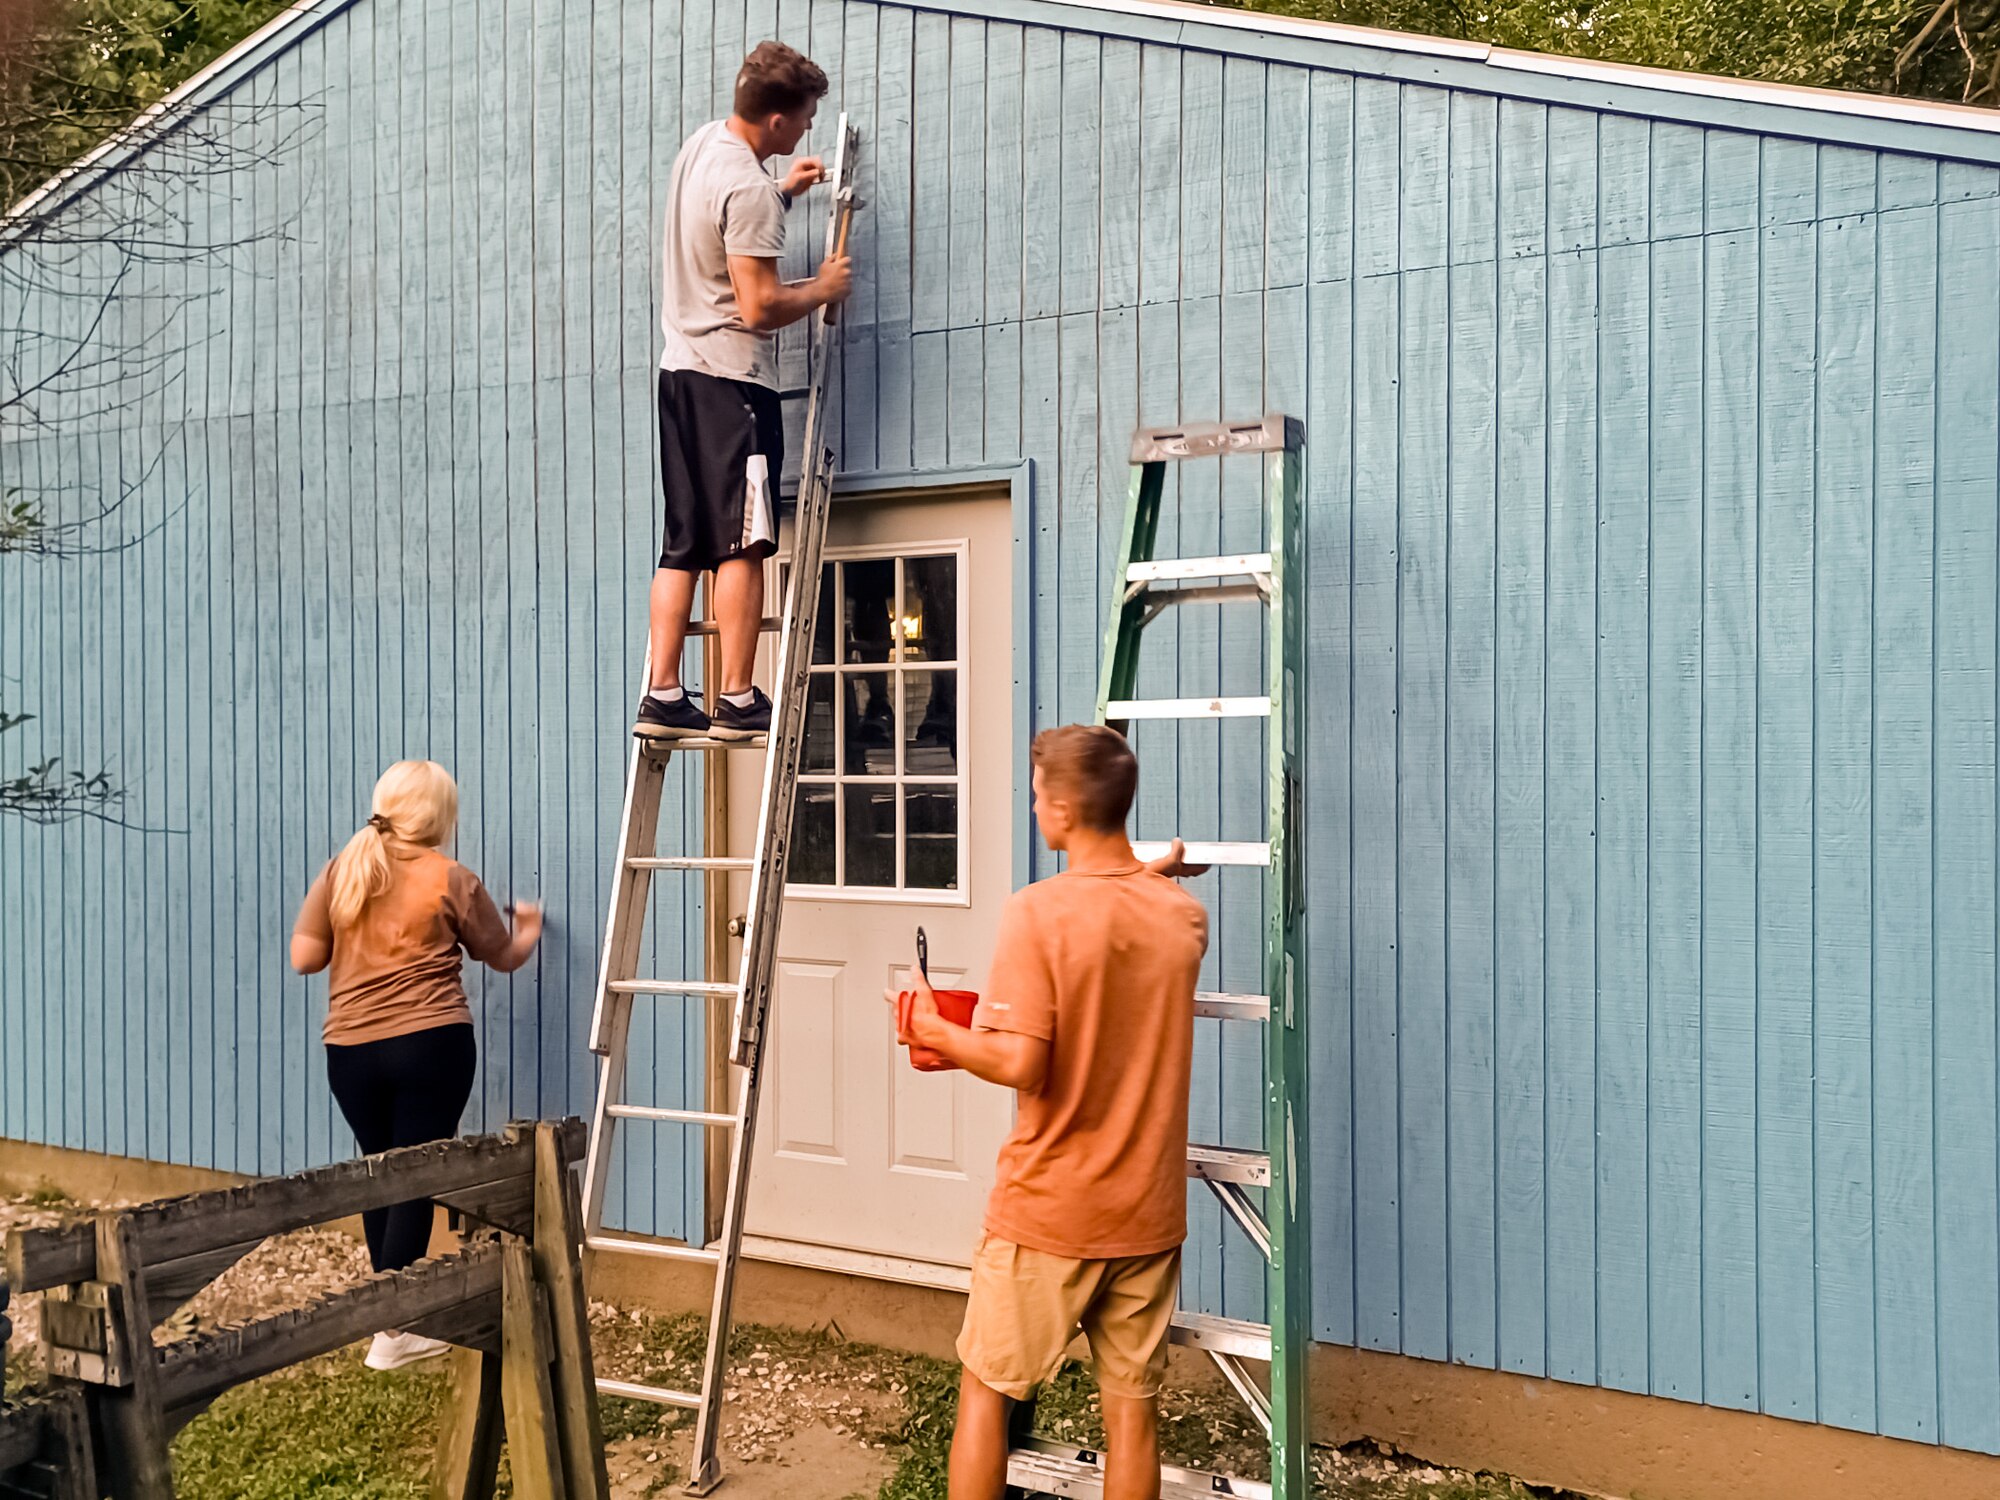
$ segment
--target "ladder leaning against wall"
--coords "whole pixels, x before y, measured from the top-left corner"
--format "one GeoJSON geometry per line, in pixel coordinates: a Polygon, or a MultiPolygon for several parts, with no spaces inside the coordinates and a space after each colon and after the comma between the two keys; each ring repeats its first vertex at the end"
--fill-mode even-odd
{"type": "MultiPolygon", "coordinates": [[[[631,759],[590,1046],[602,1059],[585,1176],[585,1242],[590,1248],[702,1263],[714,1268],[714,1293],[699,1390],[689,1391],[599,1379],[598,1391],[696,1411],[697,1422],[687,1490],[703,1495],[720,1483],[719,1439],[735,1281],[742,1254],[744,1219],[791,836],[794,795],[806,720],[807,676],[820,596],[819,579],[835,466],[825,427],[835,317],[824,308],[813,321],[794,547],[781,616],[763,623],[780,634],[771,733],[750,741],[695,739],[637,742],[631,759]],[[623,1121],[729,1132],[727,1180],[719,1234],[712,1244],[674,1244],[606,1232],[603,1222],[604,1199],[617,1129],[623,1121]],[[653,874],[724,876],[731,871],[749,873],[749,903],[738,980],[730,983],[639,976],[638,969],[653,874]],[[734,1100],[726,1110],[694,1109],[626,1098],[628,1040],[634,1006],[662,999],[720,1001],[731,1006],[727,1072],[734,1100]],[[766,756],[753,851],[739,856],[661,856],[657,849],[658,814],[670,756],[762,748],[766,756]]],[[[842,114],[830,180],[833,200],[824,246],[844,252],[857,201],[852,186],[860,135],[842,114]]],[[[713,623],[703,623],[692,634],[713,635],[713,623]]],[[[709,760],[710,776],[722,775],[720,760],[709,760]]]]}

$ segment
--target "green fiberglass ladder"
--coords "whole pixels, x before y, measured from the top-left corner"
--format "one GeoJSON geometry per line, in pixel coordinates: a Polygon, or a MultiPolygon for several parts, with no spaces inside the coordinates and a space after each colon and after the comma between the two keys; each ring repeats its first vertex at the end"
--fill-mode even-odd
{"type": "MultiPolygon", "coordinates": [[[[712,1307],[699,1391],[598,1379],[599,1392],[691,1410],[697,1414],[687,1490],[704,1495],[721,1481],[719,1445],[735,1280],[742,1256],[744,1225],[801,750],[806,730],[807,678],[820,598],[819,577],[832,493],[834,456],[827,442],[827,388],[834,350],[834,316],[823,310],[813,321],[800,480],[782,617],[764,620],[762,629],[779,631],[771,733],[751,740],[689,739],[638,742],[631,758],[590,1046],[602,1059],[583,1189],[585,1243],[591,1248],[708,1265],[715,1269],[712,1307]],[[716,1241],[678,1244],[607,1232],[602,1215],[617,1130],[623,1122],[729,1131],[727,1183],[716,1241]],[[733,1097],[726,1108],[695,1109],[630,1100],[626,1091],[629,1036],[634,1006],[664,997],[727,1003],[731,1009],[728,1061],[733,1097]],[[721,898],[720,882],[733,872],[749,875],[748,921],[741,929],[742,957],[736,983],[643,977],[638,974],[652,877],[659,872],[707,877],[711,902],[721,898]],[[760,749],[766,753],[753,854],[730,856],[659,856],[656,829],[670,755],[760,749]]],[[[852,186],[860,135],[842,114],[830,178],[832,203],[825,252],[845,251],[857,200],[852,186]]],[[[711,636],[716,627],[706,622],[690,633],[711,636]]],[[[723,775],[721,762],[710,760],[709,776],[723,775]]]]}
{"type": "MultiPolygon", "coordinates": [[[[1267,1261],[1265,1324],[1181,1311],[1174,1316],[1173,1341],[1208,1353],[1271,1439],[1271,1483],[1165,1468],[1162,1494],[1177,1500],[1219,1495],[1296,1500],[1310,1497],[1306,1372],[1310,1333],[1310,1220],[1306,1177],[1307,1067],[1302,856],[1302,784],[1298,743],[1304,720],[1301,470],[1303,428],[1296,419],[1270,414],[1259,421],[1140,430],[1131,447],[1134,471],[1101,667],[1097,720],[1127,733],[1132,720],[1264,718],[1268,794],[1262,840],[1187,844],[1187,864],[1263,869],[1263,995],[1198,994],[1195,1014],[1264,1028],[1265,1083],[1262,1150],[1191,1145],[1187,1173],[1208,1183],[1228,1217],[1267,1261]],[[1136,697],[1141,642],[1147,625],[1176,605],[1257,603],[1266,610],[1265,691],[1259,696],[1148,700],[1136,697]],[[1154,558],[1167,463],[1261,453],[1268,552],[1206,558],[1154,558]],[[1268,1366],[1268,1380],[1256,1379],[1255,1365],[1268,1366]]],[[[1032,1493],[1091,1498],[1103,1492],[1099,1454],[1028,1438],[1010,1455],[1009,1484],[1032,1493]]],[[[1167,852],[1164,844],[1139,844],[1143,860],[1167,852]]]]}

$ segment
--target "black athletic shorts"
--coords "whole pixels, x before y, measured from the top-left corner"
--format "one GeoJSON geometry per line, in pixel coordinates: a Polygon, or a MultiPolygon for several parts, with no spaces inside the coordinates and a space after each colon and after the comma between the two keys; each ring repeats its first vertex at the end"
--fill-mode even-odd
{"type": "Polygon", "coordinates": [[[776,551],[777,491],[782,465],[784,435],[781,400],[770,387],[693,372],[662,369],[657,378],[664,516],[661,568],[699,572],[736,557],[762,559],[776,551]]]}

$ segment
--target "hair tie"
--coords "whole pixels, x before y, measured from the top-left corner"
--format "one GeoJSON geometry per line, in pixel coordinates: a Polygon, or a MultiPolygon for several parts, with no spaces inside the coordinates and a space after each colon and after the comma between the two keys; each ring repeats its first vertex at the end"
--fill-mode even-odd
{"type": "Polygon", "coordinates": [[[370,816],[367,821],[368,826],[372,827],[385,837],[393,835],[393,829],[389,819],[384,815],[377,813],[370,816]]]}

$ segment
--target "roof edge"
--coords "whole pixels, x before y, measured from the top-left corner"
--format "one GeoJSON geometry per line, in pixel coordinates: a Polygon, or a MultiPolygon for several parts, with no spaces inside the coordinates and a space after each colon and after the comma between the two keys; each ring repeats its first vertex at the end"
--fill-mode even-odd
{"type": "MultiPolygon", "coordinates": [[[[1502,94],[1520,90],[1483,73],[1498,72],[1543,82],[1537,96],[1549,102],[1638,114],[1646,111],[1575,91],[1606,86],[1707,103],[1710,109],[1695,117],[1684,111],[1663,111],[1692,123],[1794,136],[1815,136],[1796,115],[1869,122],[1885,128],[1871,139],[1840,143],[1868,149],[1911,152],[2000,166],[2000,111],[1938,101],[1741,79],[1571,57],[1254,11],[1202,0],[875,0],[878,4],[991,19],[1031,20],[1040,12],[1123,17],[1178,29],[1164,40],[1200,46],[1189,30],[1317,43],[1335,51],[1399,55],[1444,65],[1429,82],[1502,94]],[[1714,106],[1746,106],[1759,118],[1734,122],[1714,113],[1714,106]],[[1924,139],[1908,142],[1894,137],[1908,130],[1922,131],[1924,139]],[[1566,84],[1576,97],[1559,97],[1566,84]]],[[[60,208],[177,127],[187,106],[255,71],[274,55],[354,4],[357,0],[299,0],[0,216],[0,246],[16,238],[27,226],[60,208]]],[[[1359,59],[1334,56],[1321,65],[1359,73],[1359,59]]],[[[1312,58],[1278,59],[1314,65],[1312,58]]]]}

